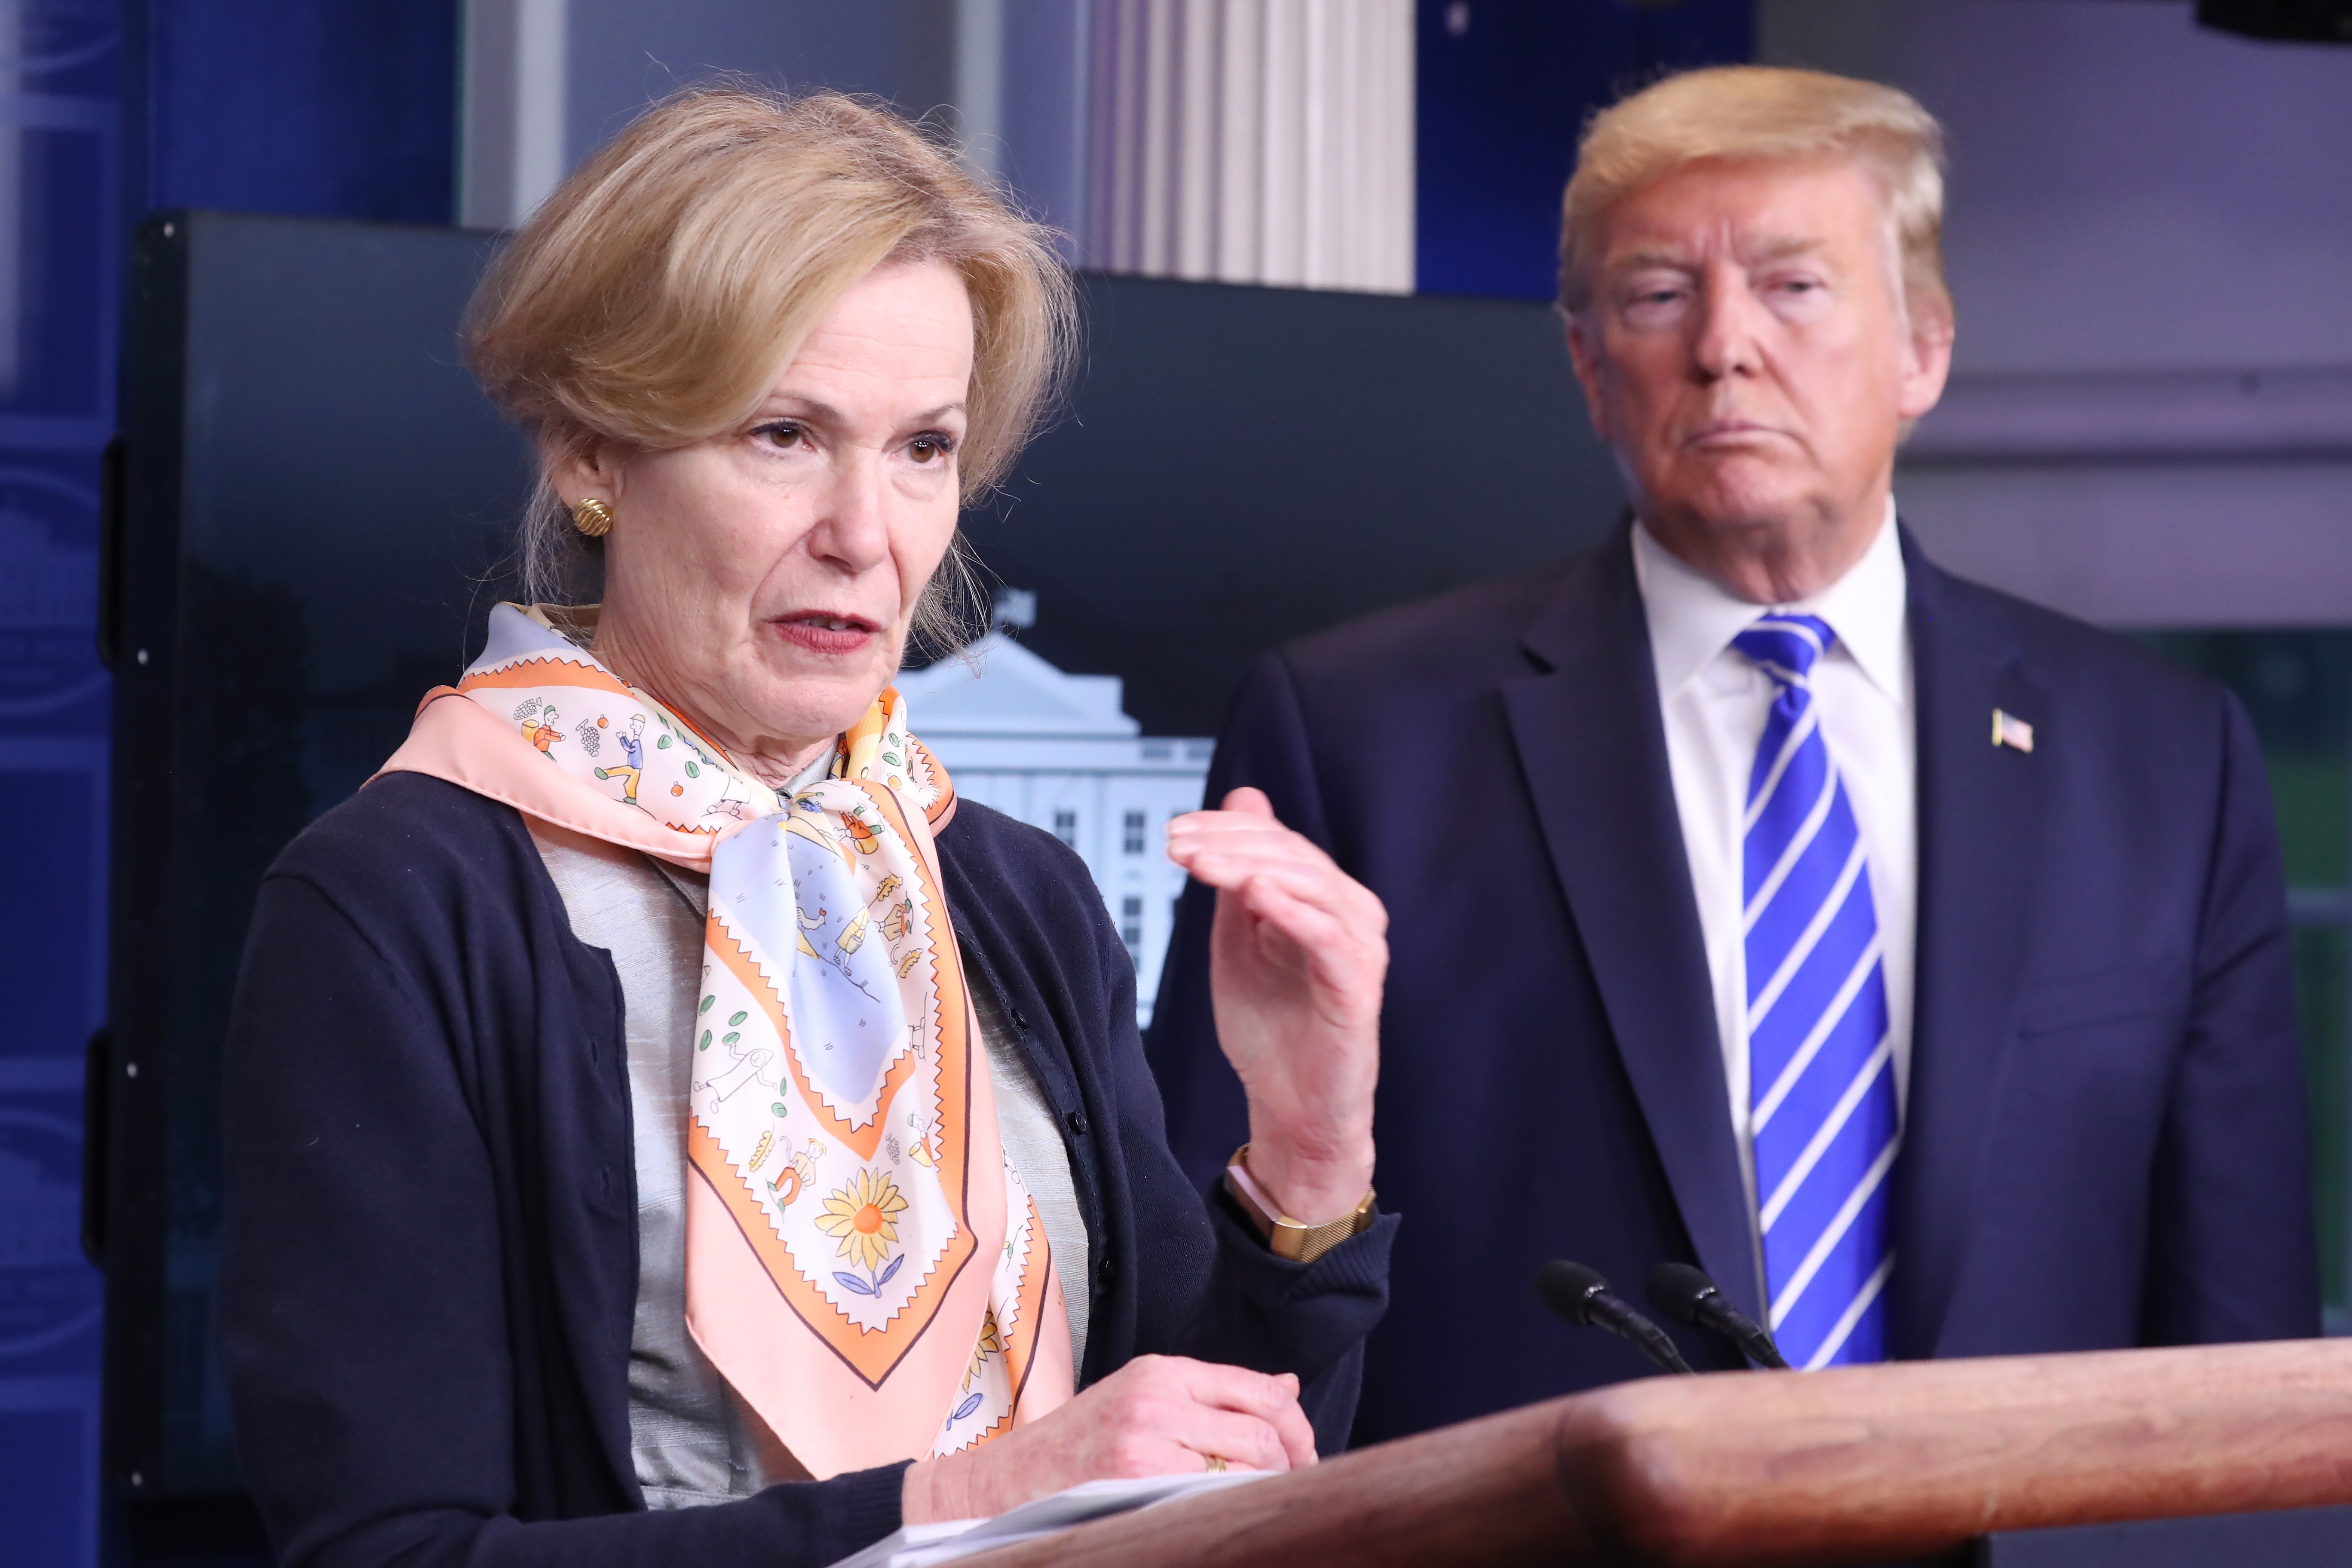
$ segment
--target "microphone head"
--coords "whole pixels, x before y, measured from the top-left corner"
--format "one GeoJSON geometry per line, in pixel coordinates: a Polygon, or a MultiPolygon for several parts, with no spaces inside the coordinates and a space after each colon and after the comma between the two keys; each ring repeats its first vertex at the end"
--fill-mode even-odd
{"type": "Polygon", "coordinates": [[[1535,1284],[1540,1297],[1552,1310],[1573,1324],[1582,1326],[1591,1324],[1590,1307],[1593,1298],[1609,1290],[1607,1279],[1596,1270],[1570,1260],[1556,1259],[1545,1264],[1537,1273],[1535,1284]]]}
{"type": "Polygon", "coordinates": [[[1719,1295],[1719,1289],[1708,1276],[1692,1265],[1666,1261],[1652,1268],[1645,1281],[1646,1297],[1655,1309],[1673,1321],[1685,1324],[1696,1324],[1699,1304],[1709,1295],[1719,1295]]]}

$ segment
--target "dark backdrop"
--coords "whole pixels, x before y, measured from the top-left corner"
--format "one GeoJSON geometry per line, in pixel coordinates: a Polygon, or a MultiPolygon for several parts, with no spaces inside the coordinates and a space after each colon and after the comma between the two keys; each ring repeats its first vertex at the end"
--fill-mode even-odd
{"type": "Polygon", "coordinates": [[[1393,297],[1091,277],[1086,280],[1087,355],[1068,413],[1033,447],[999,497],[968,519],[969,538],[1004,584],[1038,593],[1038,621],[1024,640],[1066,670],[1124,676],[1129,710],[1154,734],[1212,734],[1245,662],[1273,643],[1366,612],[1533,564],[1598,539],[1622,505],[1612,461],[1589,431],[1555,315],[1522,301],[1393,297]]]}

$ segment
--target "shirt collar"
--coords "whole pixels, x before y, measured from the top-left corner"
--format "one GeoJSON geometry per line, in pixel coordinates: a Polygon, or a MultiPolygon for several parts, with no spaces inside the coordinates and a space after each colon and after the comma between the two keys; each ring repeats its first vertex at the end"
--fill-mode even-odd
{"type": "Polygon", "coordinates": [[[1897,703],[1907,700],[1907,576],[1902,556],[1895,507],[1890,497],[1885,520],[1872,544],[1858,562],[1827,589],[1794,604],[1762,606],[1737,598],[1663,547],[1638,520],[1633,528],[1635,573],[1647,619],[1662,697],[1678,690],[1729,647],[1733,637],[1769,609],[1814,614],[1828,624],[1867,679],[1897,703]]]}
{"type": "Polygon", "coordinates": [[[794,796],[814,787],[829,776],[837,759],[838,746],[824,749],[803,770],[777,792],[786,797],[794,796]]]}

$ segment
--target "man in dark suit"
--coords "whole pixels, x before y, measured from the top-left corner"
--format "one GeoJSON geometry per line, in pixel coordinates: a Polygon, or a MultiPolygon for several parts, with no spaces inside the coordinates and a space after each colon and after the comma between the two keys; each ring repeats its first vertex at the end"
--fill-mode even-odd
{"type": "MultiPolygon", "coordinates": [[[[1632,1294],[1659,1260],[1696,1261],[1801,1365],[2316,1334],[2318,1289],[2280,854],[2253,735],[2231,697],[2113,637],[1940,572],[1895,519],[1894,450],[1942,391],[1954,325],[1940,271],[1940,132],[1918,104],[1890,88],[1746,67],[1669,79],[1595,121],[1564,204],[1561,295],[1576,370],[1631,493],[1633,520],[1598,553],[1302,638],[1261,660],[1239,693],[1210,779],[1213,795],[1248,784],[1387,903],[1391,958],[1378,1101],[1382,1205],[1403,1214],[1390,1312],[1372,1341],[1356,1436],[1374,1440],[1644,1372],[1632,1348],[1548,1318],[1529,1281],[1555,1256],[1591,1263],[1632,1294]]],[[[1206,1180],[1246,1135],[1242,1096],[1218,1053],[1205,984],[1211,895],[1188,891],[1156,1013],[1151,1046],[1178,1152],[1206,1180]]],[[[1695,1365],[1736,1365],[1724,1347],[1677,1332],[1695,1365]]]]}

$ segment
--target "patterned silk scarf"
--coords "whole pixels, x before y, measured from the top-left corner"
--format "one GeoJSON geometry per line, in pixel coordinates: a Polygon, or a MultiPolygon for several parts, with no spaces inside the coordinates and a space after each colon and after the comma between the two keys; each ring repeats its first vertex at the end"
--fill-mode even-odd
{"type": "Polygon", "coordinates": [[[905,702],[889,689],[842,738],[830,775],[787,797],[742,770],[685,717],[616,678],[537,608],[494,610],[488,649],[455,688],[436,689],[385,771],[421,771],[506,803],[537,819],[710,873],[701,987],[691,1042],[686,1310],[693,1338],[729,1383],[815,1478],[973,1446],[1067,1401],[1074,1384],[1066,1310],[1037,1209],[1001,1143],[984,1048],[944,900],[932,832],[954,809],[949,777],[907,730],[905,702]]]}

